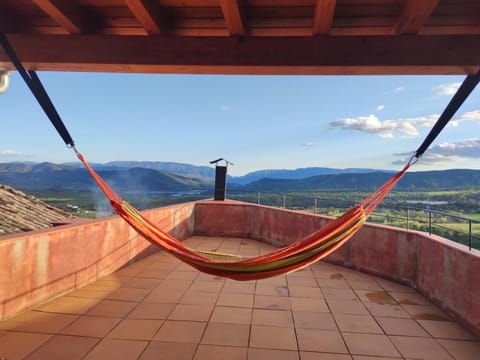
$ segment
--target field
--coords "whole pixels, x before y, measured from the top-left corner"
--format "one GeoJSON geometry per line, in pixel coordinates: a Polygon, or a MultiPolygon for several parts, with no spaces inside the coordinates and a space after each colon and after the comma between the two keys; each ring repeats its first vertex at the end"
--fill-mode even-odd
{"type": "MultiPolygon", "coordinates": [[[[392,191],[383,201],[370,218],[370,222],[385,224],[410,229],[415,229],[434,233],[464,244],[480,249],[480,190],[456,190],[452,191],[392,191]]],[[[360,191],[312,191],[310,192],[298,192],[282,194],[245,192],[228,192],[227,198],[266,205],[313,212],[324,215],[337,216],[366,197],[369,193],[360,191]]],[[[48,191],[29,191],[45,202],[70,212],[77,216],[91,218],[107,216],[113,213],[103,194],[98,191],[86,192],[61,192],[52,190],[48,191]]],[[[138,194],[120,194],[128,201],[138,208],[143,209],[153,208],[172,204],[198,200],[212,197],[212,190],[196,195],[185,195],[172,193],[138,194]]]]}

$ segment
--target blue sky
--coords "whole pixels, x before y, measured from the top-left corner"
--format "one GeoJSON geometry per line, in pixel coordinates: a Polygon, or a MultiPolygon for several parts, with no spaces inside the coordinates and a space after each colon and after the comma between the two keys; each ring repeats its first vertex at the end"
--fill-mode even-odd
{"type": "MultiPolygon", "coordinates": [[[[168,161],[205,165],[211,160],[222,156],[235,164],[229,168],[229,174],[238,175],[261,169],[288,169],[317,166],[340,168],[353,167],[369,167],[385,169],[399,169],[410,153],[416,150],[464,77],[458,76],[224,76],[41,72],[39,75],[76,143],[77,147],[89,161],[102,163],[117,160],[168,161]]],[[[0,96],[1,122],[0,143],[0,161],[68,162],[77,161],[72,151],[67,149],[17,73],[11,73],[9,90],[0,96]]],[[[476,89],[458,112],[454,120],[436,140],[414,170],[427,170],[453,168],[480,168],[480,89],[476,89]]]]}

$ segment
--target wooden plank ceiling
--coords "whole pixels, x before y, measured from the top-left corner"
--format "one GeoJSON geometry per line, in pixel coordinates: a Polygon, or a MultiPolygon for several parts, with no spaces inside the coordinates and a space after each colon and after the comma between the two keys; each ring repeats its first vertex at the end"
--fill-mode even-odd
{"type": "MultiPolygon", "coordinates": [[[[480,0],[0,0],[0,32],[4,32],[29,70],[106,71],[163,73],[285,74],[472,74],[480,70],[480,0]]],[[[5,53],[0,49],[0,70],[13,69],[5,53]]]]}

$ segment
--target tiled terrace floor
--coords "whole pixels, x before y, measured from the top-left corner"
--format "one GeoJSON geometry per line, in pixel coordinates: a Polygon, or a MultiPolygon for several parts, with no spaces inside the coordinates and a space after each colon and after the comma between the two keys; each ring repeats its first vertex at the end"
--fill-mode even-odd
{"type": "MultiPolygon", "coordinates": [[[[261,281],[237,282],[204,275],[182,264],[161,251],[92,284],[0,324],[0,359],[63,359],[111,359],[228,360],[232,359],[269,360],[382,360],[387,359],[480,360],[480,342],[420,295],[410,288],[364,274],[321,262],[296,273],[261,281]]],[[[236,253],[248,256],[271,250],[268,246],[252,240],[194,237],[186,241],[192,247],[236,253]]]]}

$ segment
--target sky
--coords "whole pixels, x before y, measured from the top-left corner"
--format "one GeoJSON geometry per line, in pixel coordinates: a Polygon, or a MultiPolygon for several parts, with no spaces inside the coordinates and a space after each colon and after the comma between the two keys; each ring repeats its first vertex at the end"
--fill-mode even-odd
{"type": "MultiPolygon", "coordinates": [[[[90,162],[101,163],[120,160],[137,161],[165,161],[210,166],[208,161],[223,157],[235,165],[229,167],[229,174],[238,176],[260,169],[291,169],[309,167],[399,169],[419,146],[465,76],[239,76],[42,72],[39,76],[75,142],[77,148],[90,162]]],[[[12,72],[8,90],[0,96],[0,162],[26,161],[63,163],[77,161],[73,151],[67,148],[18,74],[12,72]]],[[[417,171],[457,168],[480,169],[480,86],[469,97],[452,120],[413,169],[417,171]]]]}

